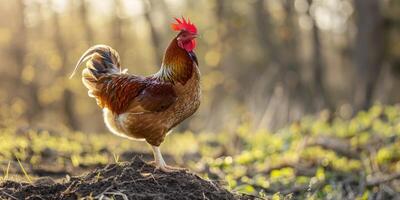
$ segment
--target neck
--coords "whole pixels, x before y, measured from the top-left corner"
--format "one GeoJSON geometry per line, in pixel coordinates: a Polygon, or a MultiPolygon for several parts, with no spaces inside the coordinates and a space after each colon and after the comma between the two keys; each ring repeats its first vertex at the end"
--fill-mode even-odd
{"type": "Polygon", "coordinates": [[[166,50],[164,56],[163,62],[161,68],[157,74],[158,78],[165,81],[176,82],[180,82],[178,83],[184,84],[191,78],[194,66],[194,62],[191,57],[187,51],[179,47],[176,38],[174,38],[166,50]]]}

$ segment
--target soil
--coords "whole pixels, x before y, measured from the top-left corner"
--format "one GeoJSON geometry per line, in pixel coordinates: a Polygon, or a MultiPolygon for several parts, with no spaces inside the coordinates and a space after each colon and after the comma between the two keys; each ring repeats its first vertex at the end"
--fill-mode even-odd
{"type": "Polygon", "coordinates": [[[173,200],[184,199],[248,199],[252,199],[251,197],[232,193],[225,189],[217,182],[206,180],[188,171],[181,170],[177,172],[167,173],[162,172],[156,169],[151,165],[139,158],[135,157],[129,162],[114,164],[110,164],[102,168],[94,170],[84,175],[73,177],[69,177],[56,181],[49,177],[42,177],[32,183],[24,183],[12,181],[5,181],[0,184],[0,199],[78,199],[86,197],[89,199],[152,199],[169,199],[173,200]]]}

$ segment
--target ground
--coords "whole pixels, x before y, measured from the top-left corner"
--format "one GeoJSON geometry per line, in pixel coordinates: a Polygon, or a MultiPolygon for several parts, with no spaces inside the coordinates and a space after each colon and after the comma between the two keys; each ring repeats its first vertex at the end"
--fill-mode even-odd
{"type": "MultiPolygon", "coordinates": [[[[276,131],[260,130],[253,129],[250,122],[243,122],[233,130],[217,132],[175,132],[167,137],[161,148],[166,161],[169,165],[188,168],[190,173],[173,174],[172,178],[184,177],[184,181],[197,180],[203,183],[217,182],[217,188],[221,187],[232,193],[246,193],[254,197],[278,199],[360,199],[400,199],[400,107],[376,105],[369,110],[350,116],[325,112],[304,118],[276,131]],[[191,173],[196,173],[200,178],[191,173]]],[[[1,189],[18,188],[33,188],[27,185],[42,181],[46,175],[60,182],[67,177],[77,176],[79,181],[89,180],[91,184],[96,182],[96,178],[86,179],[81,174],[87,173],[92,174],[112,163],[116,166],[115,173],[122,173],[121,162],[129,161],[138,156],[147,162],[153,160],[150,148],[144,142],[134,142],[106,133],[93,133],[79,132],[60,129],[41,129],[30,127],[21,127],[17,125],[4,125],[0,125],[0,176],[2,184],[1,189]]],[[[158,183],[165,181],[161,173],[154,171],[158,183]]],[[[64,183],[52,189],[63,190],[69,183],[64,183]]],[[[137,170],[143,163],[136,160],[132,165],[137,170]]],[[[138,174],[129,174],[138,179],[145,178],[138,174]]],[[[146,184],[156,184],[151,177],[146,184]]],[[[75,189],[86,184],[71,185],[75,189]]],[[[153,168],[143,165],[149,172],[153,168]]],[[[180,189],[172,188],[171,194],[180,189]]],[[[199,183],[199,187],[209,187],[205,185],[199,183]]],[[[9,195],[17,195],[9,190],[9,195]]],[[[136,193],[129,188],[129,192],[136,193]]],[[[95,176],[100,179],[101,175],[95,176]]]]}
{"type": "Polygon", "coordinates": [[[232,193],[222,187],[219,183],[203,179],[197,175],[186,170],[170,173],[165,173],[155,169],[152,165],[145,163],[142,159],[135,157],[129,162],[110,164],[104,167],[90,172],[84,175],[75,177],[69,177],[57,182],[49,177],[43,177],[38,179],[32,183],[23,183],[12,181],[5,181],[0,186],[0,197],[6,199],[75,199],[84,198],[105,199],[109,198],[116,199],[158,199],[160,200],[169,199],[173,200],[184,199],[251,199],[251,197],[232,193]]]}

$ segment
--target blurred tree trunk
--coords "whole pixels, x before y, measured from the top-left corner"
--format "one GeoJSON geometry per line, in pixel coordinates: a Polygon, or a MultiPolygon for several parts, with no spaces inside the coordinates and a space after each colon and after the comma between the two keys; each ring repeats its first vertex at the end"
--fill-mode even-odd
{"type": "MultiPolygon", "coordinates": [[[[14,55],[14,58],[16,63],[18,79],[22,77],[22,72],[25,66],[25,56],[27,52],[27,30],[25,24],[25,4],[24,0],[17,0],[16,3],[17,3],[16,14],[17,15],[16,20],[16,30],[14,35],[13,33],[13,43],[14,45],[12,49],[12,55],[14,55]]],[[[19,83],[21,84],[23,83],[22,79],[19,83]]]]}
{"type": "Polygon", "coordinates": [[[94,38],[92,28],[91,30],[88,14],[88,8],[86,0],[80,0],[79,13],[79,17],[82,22],[85,34],[85,38],[89,46],[93,45],[94,38]]]}
{"type": "Polygon", "coordinates": [[[290,70],[294,70],[298,72],[301,70],[301,63],[299,59],[298,50],[298,40],[299,32],[297,23],[296,23],[298,19],[297,18],[294,6],[294,1],[290,0],[285,0],[283,1],[282,1],[284,9],[286,16],[284,19],[284,25],[282,32],[284,44],[283,47],[285,47],[285,52],[290,56],[286,56],[286,64],[288,69],[290,70]]]}
{"type": "MultiPolygon", "coordinates": [[[[67,73],[66,69],[68,69],[68,52],[62,36],[62,31],[60,25],[60,21],[58,13],[55,11],[53,11],[53,16],[54,38],[54,42],[56,45],[57,50],[61,59],[61,66],[60,73],[61,79],[65,79],[67,73]]],[[[65,84],[61,87],[65,87],[63,93],[62,102],[62,108],[67,125],[73,130],[77,130],[79,128],[79,124],[75,115],[74,106],[74,97],[72,92],[65,84]]]]}
{"type": "MultiPolygon", "coordinates": [[[[279,53],[280,51],[279,47],[276,43],[276,38],[274,35],[274,31],[275,29],[271,21],[271,17],[267,9],[267,5],[265,0],[256,0],[253,7],[254,11],[254,16],[256,24],[258,36],[258,40],[259,40],[262,48],[265,55],[266,60],[263,61],[266,63],[271,62],[272,64],[280,66],[281,62],[279,53]]],[[[262,67],[268,67],[266,65],[262,67]]]]}
{"type": "Polygon", "coordinates": [[[150,29],[151,41],[154,47],[155,58],[156,62],[157,65],[160,66],[163,58],[163,49],[161,48],[161,44],[160,37],[156,29],[151,17],[151,12],[152,6],[150,2],[145,0],[142,0],[143,5],[144,9],[144,16],[148,24],[150,29]]]}
{"type": "MultiPolygon", "coordinates": [[[[312,52],[313,78],[313,82],[314,88],[315,98],[319,98],[317,97],[320,96],[323,103],[321,103],[326,105],[330,110],[334,110],[334,105],[333,105],[324,86],[324,67],[323,50],[321,42],[320,34],[318,26],[317,26],[315,18],[311,12],[311,7],[310,5],[308,11],[308,15],[312,21],[312,52]]],[[[313,4],[313,0],[308,0],[308,4],[311,5],[313,4]]]]}
{"type": "Polygon", "coordinates": [[[354,57],[355,65],[356,65],[354,102],[356,110],[362,109],[366,109],[371,105],[374,95],[375,89],[383,60],[384,45],[383,28],[383,18],[381,14],[380,0],[355,0],[354,3],[355,10],[357,17],[356,19],[357,33],[355,41],[354,57]]]}
{"type": "Polygon", "coordinates": [[[37,84],[31,80],[24,80],[22,74],[25,67],[27,67],[26,59],[26,55],[28,51],[27,42],[28,41],[27,30],[25,23],[25,0],[17,0],[16,23],[16,33],[14,34],[13,43],[14,45],[11,49],[12,56],[14,57],[16,65],[17,75],[16,79],[15,79],[18,86],[17,91],[22,93],[21,97],[22,96],[27,104],[27,109],[25,113],[28,122],[32,122],[35,116],[38,115],[42,107],[39,100],[38,93],[39,89],[37,84]]]}
{"type": "Polygon", "coordinates": [[[123,5],[121,1],[122,0],[114,0],[114,7],[113,12],[114,12],[112,20],[111,25],[112,30],[111,31],[112,35],[113,47],[117,50],[121,57],[121,61],[122,59],[125,54],[125,48],[126,46],[124,41],[123,30],[124,21],[121,17],[123,14],[123,5]]]}
{"type": "Polygon", "coordinates": [[[282,49],[281,56],[283,57],[282,62],[284,65],[283,77],[285,89],[283,98],[288,98],[283,102],[287,102],[285,113],[287,115],[281,122],[278,126],[279,127],[293,120],[296,120],[296,117],[292,115],[291,111],[296,109],[295,107],[300,104],[304,112],[316,111],[317,107],[315,103],[315,98],[311,94],[310,88],[305,85],[302,79],[303,68],[299,56],[299,29],[297,21],[298,19],[295,9],[294,1],[290,0],[285,0],[280,2],[282,2],[285,14],[283,25],[280,29],[281,34],[280,38],[282,41],[282,49]]]}
{"type": "Polygon", "coordinates": [[[171,16],[170,10],[166,2],[164,1],[166,0],[150,0],[150,1],[152,5],[156,4],[159,5],[160,9],[160,12],[162,12],[164,17],[169,20],[172,15],[171,16]]]}
{"type": "MultiPolygon", "coordinates": [[[[153,13],[158,12],[160,12],[162,17],[163,17],[164,21],[162,21],[169,25],[172,21],[172,17],[176,14],[171,14],[170,9],[168,5],[165,1],[166,0],[149,0],[149,2],[152,8],[153,12],[153,13]]],[[[166,28],[158,29],[157,32],[161,39],[160,42],[161,42],[160,45],[161,49],[160,50],[161,53],[164,53],[165,47],[170,44],[169,43],[170,41],[169,40],[162,37],[169,34],[171,29],[170,30],[168,26],[166,28]]],[[[174,16],[177,17],[179,16],[174,16]]]]}
{"type": "MultiPolygon", "coordinates": [[[[222,41],[227,38],[223,38],[224,33],[223,28],[226,24],[225,18],[226,19],[225,4],[226,0],[215,0],[213,1],[214,5],[214,10],[213,10],[215,18],[215,23],[216,25],[215,30],[218,35],[217,36],[219,42],[215,43],[210,49],[214,49],[222,56],[223,54],[223,45],[226,43],[222,41]]],[[[224,94],[224,90],[219,86],[215,86],[213,93],[210,96],[210,102],[211,100],[210,106],[208,106],[206,113],[206,115],[213,116],[213,117],[208,118],[208,120],[207,125],[211,126],[215,126],[217,124],[223,122],[220,120],[223,116],[215,116],[222,113],[217,112],[215,111],[219,109],[220,101],[220,97],[224,94]]],[[[221,56],[220,60],[224,60],[221,56]]],[[[220,69],[223,70],[225,69],[220,69]]]]}
{"type": "MultiPolygon", "coordinates": [[[[286,121],[288,115],[284,110],[278,110],[285,107],[288,105],[282,105],[288,101],[286,101],[287,95],[283,95],[283,93],[289,93],[291,82],[285,78],[287,74],[288,67],[287,62],[291,58],[283,54],[285,50],[283,44],[287,38],[281,38],[276,32],[279,27],[273,23],[270,12],[268,8],[269,2],[265,0],[256,0],[253,5],[254,15],[257,31],[257,38],[260,44],[261,49],[265,56],[260,66],[266,77],[265,79],[273,79],[265,88],[266,92],[265,93],[268,97],[268,102],[265,106],[264,111],[257,126],[258,128],[265,127],[273,129],[275,124],[276,125],[282,121],[282,118],[278,119],[276,114],[280,112],[279,116],[284,116],[286,121]],[[276,101],[280,101],[282,103],[279,107],[274,105],[276,101]],[[270,71],[275,71],[273,70],[278,69],[276,73],[270,73],[270,71]],[[280,91],[280,95],[276,95],[276,91],[280,91]],[[274,110],[270,108],[274,106],[274,110]]],[[[285,33],[287,33],[287,29],[285,33]]]]}

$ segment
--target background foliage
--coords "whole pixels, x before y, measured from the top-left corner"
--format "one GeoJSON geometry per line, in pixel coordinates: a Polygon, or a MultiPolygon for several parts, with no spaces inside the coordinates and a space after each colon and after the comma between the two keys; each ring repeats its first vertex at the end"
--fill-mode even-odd
{"type": "Polygon", "coordinates": [[[151,158],[144,144],[124,140],[109,134],[102,122],[102,115],[94,100],[88,97],[79,77],[68,79],[76,61],[86,49],[95,44],[109,44],[121,54],[122,64],[131,73],[144,75],[154,73],[160,65],[164,49],[174,35],[169,26],[174,16],[187,16],[196,24],[201,35],[196,52],[199,58],[203,90],[202,105],[196,114],[177,128],[162,147],[170,153],[169,161],[185,166],[211,178],[225,180],[228,188],[260,196],[281,197],[290,194],[312,199],[369,198],[398,198],[400,153],[399,148],[399,107],[393,106],[400,100],[400,50],[397,44],[400,37],[400,1],[392,0],[248,0],[243,1],[211,0],[182,1],[176,0],[22,0],[10,1],[0,0],[0,60],[0,108],[1,148],[0,159],[4,178],[14,175],[23,175],[18,159],[31,176],[50,175],[56,177],[79,173],[99,165],[128,159],[139,152],[151,158]]]}

